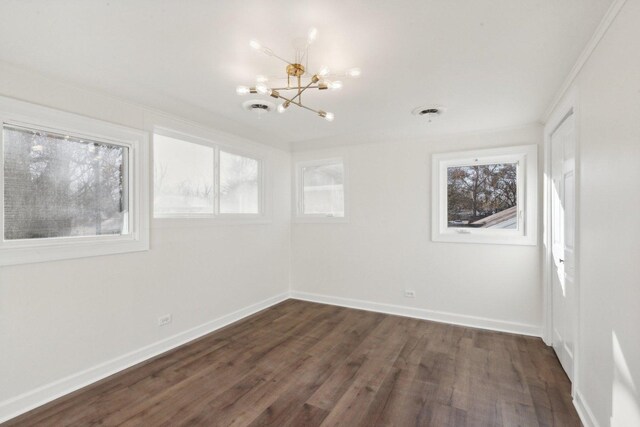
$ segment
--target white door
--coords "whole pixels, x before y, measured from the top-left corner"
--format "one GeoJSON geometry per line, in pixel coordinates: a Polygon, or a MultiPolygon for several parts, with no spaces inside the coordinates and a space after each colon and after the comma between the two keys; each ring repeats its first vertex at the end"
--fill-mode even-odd
{"type": "Polygon", "coordinates": [[[577,322],[575,316],[577,312],[576,308],[577,298],[575,286],[575,147],[575,123],[574,114],[569,114],[551,136],[551,167],[552,177],[551,228],[553,261],[552,276],[552,307],[553,347],[564,369],[571,380],[573,380],[575,329],[577,322]]]}

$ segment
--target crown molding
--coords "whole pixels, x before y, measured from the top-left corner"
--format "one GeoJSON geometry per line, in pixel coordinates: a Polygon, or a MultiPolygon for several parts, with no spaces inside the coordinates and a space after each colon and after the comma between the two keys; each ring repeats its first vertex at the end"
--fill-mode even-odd
{"type": "Polygon", "coordinates": [[[561,101],[596,48],[608,30],[627,0],[613,0],[613,1],[591,38],[583,50],[570,72],[565,79],[560,89],[555,95],[549,107],[546,109],[542,119],[543,123],[546,123],[557,106],[561,101]]]}

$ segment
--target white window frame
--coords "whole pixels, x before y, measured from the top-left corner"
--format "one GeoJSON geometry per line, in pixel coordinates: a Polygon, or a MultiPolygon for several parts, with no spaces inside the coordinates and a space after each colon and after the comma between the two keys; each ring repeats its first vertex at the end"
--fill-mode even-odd
{"type": "Polygon", "coordinates": [[[333,157],[327,158],[295,161],[295,187],[294,191],[295,195],[294,216],[296,222],[316,222],[339,223],[347,222],[348,208],[348,171],[346,162],[344,157],[333,157]],[[304,214],[304,208],[303,169],[307,167],[330,165],[336,164],[341,163],[343,167],[344,216],[340,217],[329,214],[304,214]]]}
{"type": "Polygon", "coordinates": [[[14,125],[66,135],[128,148],[128,234],[121,235],[86,236],[12,240],[5,240],[4,225],[4,131],[0,136],[0,230],[2,234],[0,241],[0,266],[104,255],[149,250],[149,201],[148,136],[146,132],[16,100],[0,97],[0,125],[14,125]]]}
{"type": "MultiPolygon", "coordinates": [[[[211,138],[199,136],[165,127],[156,126],[152,132],[152,136],[159,135],[180,140],[186,142],[205,146],[213,149],[213,182],[214,188],[213,213],[155,213],[155,200],[151,200],[151,205],[154,209],[153,215],[154,221],[162,226],[185,225],[185,220],[208,220],[214,223],[265,223],[269,222],[266,212],[266,187],[265,156],[257,151],[229,146],[224,142],[214,142],[213,139],[217,140],[221,138],[211,138]],[[258,213],[220,213],[220,151],[249,158],[258,161],[258,213]]],[[[155,157],[153,157],[154,163],[155,172],[155,157]]],[[[201,221],[196,222],[201,225],[201,221]]]]}
{"type": "Polygon", "coordinates": [[[538,175],[537,157],[538,145],[526,145],[437,154],[432,155],[432,240],[438,242],[483,243],[490,244],[537,245],[537,204],[538,200],[537,187],[538,175]],[[460,228],[448,227],[447,220],[447,171],[448,167],[469,166],[496,163],[518,163],[517,181],[518,228],[514,230],[504,229],[470,228],[460,228]]]}

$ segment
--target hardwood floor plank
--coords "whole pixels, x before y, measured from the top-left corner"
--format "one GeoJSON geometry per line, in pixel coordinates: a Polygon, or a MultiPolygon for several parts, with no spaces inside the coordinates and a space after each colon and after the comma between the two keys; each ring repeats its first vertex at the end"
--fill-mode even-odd
{"type": "Polygon", "coordinates": [[[569,382],[552,350],[539,339],[294,300],[287,301],[41,407],[7,422],[6,426],[121,426],[170,426],[193,425],[216,426],[406,426],[581,426],[572,402],[569,382]]]}
{"type": "Polygon", "coordinates": [[[274,426],[291,427],[311,427],[320,426],[321,424],[328,414],[328,411],[322,409],[306,403],[296,412],[293,412],[289,421],[283,424],[276,423],[268,425],[274,426]]]}

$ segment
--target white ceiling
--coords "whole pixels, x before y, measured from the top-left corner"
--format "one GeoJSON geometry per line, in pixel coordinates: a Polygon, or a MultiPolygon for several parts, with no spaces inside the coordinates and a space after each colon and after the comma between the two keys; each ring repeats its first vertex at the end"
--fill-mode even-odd
{"type": "Polygon", "coordinates": [[[612,0],[502,0],[306,1],[120,0],[34,1],[2,0],[0,4],[0,60],[43,74],[183,116],[194,106],[238,123],[246,135],[258,141],[279,145],[314,140],[350,142],[383,137],[416,137],[518,126],[539,121],[612,0]],[[283,115],[272,113],[260,119],[240,107],[246,99],[235,94],[237,84],[251,84],[257,74],[276,75],[284,73],[281,63],[249,48],[248,41],[254,37],[286,58],[293,54],[292,39],[305,35],[310,26],[318,27],[319,36],[310,53],[310,69],[325,64],[337,72],[356,65],[364,71],[360,80],[346,80],[342,91],[313,92],[304,98],[307,104],[336,113],[332,124],[295,107],[283,115]],[[410,114],[413,108],[426,103],[447,106],[447,113],[433,124],[410,114]]]}

